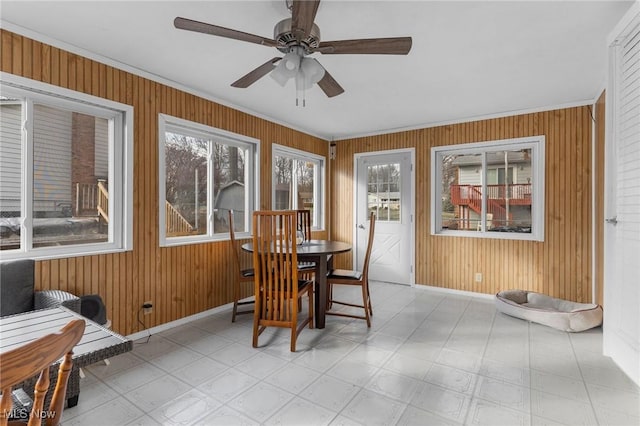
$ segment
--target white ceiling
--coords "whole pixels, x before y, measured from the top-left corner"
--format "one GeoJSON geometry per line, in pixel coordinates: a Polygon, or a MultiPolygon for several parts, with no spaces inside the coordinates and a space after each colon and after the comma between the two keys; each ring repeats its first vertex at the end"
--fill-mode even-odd
{"type": "Polygon", "coordinates": [[[633,2],[595,1],[496,1],[352,1],[322,0],[315,21],[320,28],[322,40],[406,36],[413,37],[413,48],[407,56],[385,55],[314,55],[346,91],[330,99],[316,86],[306,92],[306,107],[295,107],[295,88],[291,80],[284,88],[267,76],[246,89],[231,88],[231,83],[270,58],[282,55],[274,48],[176,29],[172,21],[177,15],[271,38],[274,24],[290,15],[283,1],[48,1],[42,2],[2,0],[0,10],[3,27],[102,61],[155,78],[225,104],[327,139],[335,139],[431,125],[511,112],[583,103],[598,96],[605,84],[608,34],[633,2]]]}

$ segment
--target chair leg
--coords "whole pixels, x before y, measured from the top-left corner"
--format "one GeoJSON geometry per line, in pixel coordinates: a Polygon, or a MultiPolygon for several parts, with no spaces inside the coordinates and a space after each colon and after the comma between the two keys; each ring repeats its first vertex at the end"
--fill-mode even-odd
{"type": "MultiPolygon", "coordinates": [[[[291,326],[290,352],[295,352],[296,348],[296,342],[298,331],[298,315],[297,317],[298,310],[292,310],[290,328],[291,326]]],[[[290,300],[287,302],[289,305],[289,309],[296,307],[301,306],[301,299],[299,295],[296,301],[290,300]]]]}
{"type": "Polygon", "coordinates": [[[370,316],[373,316],[371,300],[370,292],[369,288],[369,284],[368,279],[367,279],[366,283],[368,307],[369,312],[370,316]]]}
{"type": "Polygon", "coordinates": [[[314,300],[314,295],[313,291],[309,291],[308,296],[308,308],[309,328],[312,329],[314,328],[314,305],[313,298],[314,300]]]}
{"type": "Polygon", "coordinates": [[[232,313],[232,323],[236,321],[236,317],[238,308],[239,293],[239,289],[240,283],[235,281],[234,286],[234,291],[233,289],[234,297],[234,301],[232,313]]]}
{"type": "Polygon", "coordinates": [[[365,317],[367,325],[370,329],[371,325],[371,324],[369,312],[369,300],[366,283],[363,283],[362,288],[363,304],[363,308],[365,313],[365,317]]]}
{"type": "Polygon", "coordinates": [[[292,326],[291,331],[291,336],[290,351],[295,353],[296,349],[297,327],[297,325],[295,322],[292,326]]]}
{"type": "Polygon", "coordinates": [[[259,325],[258,310],[258,306],[256,302],[254,314],[253,331],[253,338],[252,345],[255,349],[256,348],[258,347],[259,325]]]}

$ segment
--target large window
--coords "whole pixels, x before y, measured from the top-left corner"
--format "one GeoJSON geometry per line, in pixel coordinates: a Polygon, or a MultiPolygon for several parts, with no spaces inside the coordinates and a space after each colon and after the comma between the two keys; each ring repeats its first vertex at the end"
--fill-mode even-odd
{"type": "Polygon", "coordinates": [[[432,233],[497,238],[523,239],[543,241],[544,234],[544,136],[439,147],[432,148],[432,233]]]}
{"type": "Polygon", "coordinates": [[[307,209],[311,211],[313,229],[323,229],[323,208],[324,202],[323,195],[325,158],[314,154],[274,144],[272,161],[273,167],[273,190],[272,205],[275,210],[300,209],[307,209]]]}
{"type": "Polygon", "coordinates": [[[130,249],[132,240],[132,131],[133,109],[129,106],[14,76],[2,75],[0,103],[0,251],[3,259],[28,257],[33,258],[49,258],[100,253],[130,249]]]}
{"type": "Polygon", "coordinates": [[[229,211],[233,211],[235,232],[247,234],[250,229],[250,218],[256,202],[257,150],[257,140],[200,124],[160,114],[159,150],[160,192],[160,245],[188,244],[228,238],[229,226],[228,219],[229,211]]]}

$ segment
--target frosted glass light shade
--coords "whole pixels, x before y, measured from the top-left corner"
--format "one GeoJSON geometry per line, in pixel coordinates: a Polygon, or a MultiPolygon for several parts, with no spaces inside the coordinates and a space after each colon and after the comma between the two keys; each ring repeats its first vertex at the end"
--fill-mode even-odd
{"type": "Polygon", "coordinates": [[[294,52],[288,52],[279,62],[275,69],[269,75],[279,84],[284,87],[286,83],[290,78],[294,78],[298,73],[300,68],[302,58],[298,54],[294,52]]]}
{"type": "Polygon", "coordinates": [[[325,73],[325,69],[321,66],[317,60],[312,58],[303,58],[301,62],[301,70],[304,75],[305,80],[309,82],[311,85],[315,84],[323,78],[325,73]]]}

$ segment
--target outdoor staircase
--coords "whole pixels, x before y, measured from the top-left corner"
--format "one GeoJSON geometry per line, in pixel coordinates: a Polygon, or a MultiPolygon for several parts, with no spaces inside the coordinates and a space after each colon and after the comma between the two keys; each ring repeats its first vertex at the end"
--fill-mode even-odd
{"type": "MultiPolygon", "coordinates": [[[[512,220],[512,214],[507,215],[506,209],[493,199],[489,198],[487,200],[487,213],[493,215],[492,220],[497,223],[504,224],[512,220]]],[[[482,193],[478,188],[471,186],[469,189],[469,199],[468,206],[474,211],[480,215],[482,212],[482,193]]]]}

